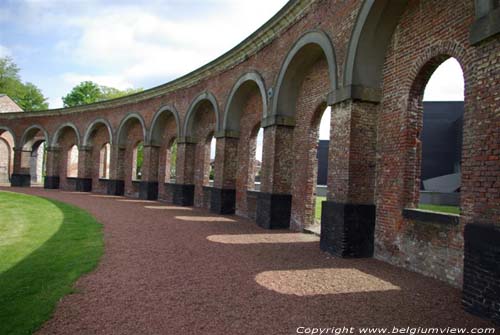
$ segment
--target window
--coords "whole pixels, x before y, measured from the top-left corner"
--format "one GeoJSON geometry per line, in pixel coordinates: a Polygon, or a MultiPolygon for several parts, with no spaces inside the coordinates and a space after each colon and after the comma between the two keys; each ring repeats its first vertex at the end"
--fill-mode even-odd
{"type": "Polygon", "coordinates": [[[100,151],[99,172],[99,178],[102,179],[109,179],[110,175],[110,150],[111,148],[109,143],[105,143],[102,147],[100,151]]]}
{"type": "Polygon", "coordinates": [[[143,156],[143,151],[144,149],[143,142],[138,142],[134,148],[132,164],[133,164],[132,171],[132,180],[141,180],[142,176],[143,156]]]}

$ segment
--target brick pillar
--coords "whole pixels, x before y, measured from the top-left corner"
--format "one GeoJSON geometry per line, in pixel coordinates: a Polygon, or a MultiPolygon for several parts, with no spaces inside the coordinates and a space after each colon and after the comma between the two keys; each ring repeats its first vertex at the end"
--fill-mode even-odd
{"type": "Polygon", "coordinates": [[[90,192],[92,189],[92,163],[93,165],[92,158],[92,146],[80,146],[78,156],[78,176],[76,179],[75,190],[82,192],[90,192]]]}
{"type": "Polygon", "coordinates": [[[166,189],[167,197],[171,199],[174,204],[185,206],[192,206],[194,202],[194,168],[196,144],[192,139],[180,137],[177,142],[176,180],[176,184],[168,183],[166,185],[166,189]]]}
{"type": "Polygon", "coordinates": [[[58,189],[60,184],[59,169],[59,162],[60,148],[56,147],[47,147],[46,150],[47,154],[46,163],[47,164],[46,171],[46,176],[44,182],[44,188],[49,189],[58,189]]]}
{"type": "Polygon", "coordinates": [[[27,151],[22,148],[14,148],[14,168],[13,173],[11,179],[11,186],[16,187],[31,187],[31,180],[29,164],[30,160],[31,151],[27,151]],[[26,165],[28,166],[24,166],[23,163],[26,165]]]}
{"type": "Polygon", "coordinates": [[[463,133],[461,201],[461,222],[465,223],[464,238],[464,269],[462,302],[466,311],[500,324],[500,126],[500,101],[498,97],[498,84],[500,80],[500,62],[493,61],[500,51],[500,8],[494,8],[493,2],[477,1],[476,11],[481,7],[483,12],[477,12],[477,18],[471,27],[470,39],[474,46],[475,56],[473,61],[474,79],[466,83],[466,90],[463,133]]]}
{"type": "Polygon", "coordinates": [[[290,195],[291,189],[293,158],[293,140],[294,120],[289,118],[281,117],[274,117],[263,121],[262,125],[264,129],[263,158],[261,174],[261,189],[257,196],[257,200],[256,221],[259,226],[269,229],[274,229],[289,228],[290,224],[292,196],[290,195]]]}
{"type": "Polygon", "coordinates": [[[111,145],[110,152],[110,178],[107,182],[107,194],[112,195],[124,195],[124,169],[123,165],[124,161],[125,149],[120,147],[117,145],[111,145]]]}
{"type": "Polygon", "coordinates": [[[154,200],[158,200],[158,181],[159,159],[159,147],[152,145],[144,145],[144,152],[142,171],[142,178],[140,183],[139,196],[140,199],[154,200]]]}
{"type": "Polygon", "coordinates": [[[375,173],[376,127],[377,113],[378,104],[347,100],[332,106],[330,134],[328,172],[328,187],[327,200],[322,205],[321,230],[321,238],[320,245],[321,249],[341,257],[373,257],[374,243],[375,213],[374,197],[375,173]]]}
{"type": "Polygon", "coordinates": [[[210,210],[215,213],[224,214],[234,214],[235,210],[236,196],[236,192],[235,188],[236,182],[236,176],[238,163],[237,158],[238,143],[239,139],[235,135],[227,134],[218,134],[217,139],[215,163],[215,175],[214,186],[211,190],[211,197],[210,210]]]}

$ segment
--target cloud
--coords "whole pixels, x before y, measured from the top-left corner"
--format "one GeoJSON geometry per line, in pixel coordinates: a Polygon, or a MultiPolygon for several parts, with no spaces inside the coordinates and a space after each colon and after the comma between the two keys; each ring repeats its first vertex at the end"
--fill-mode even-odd
{"type": "Polygon", "coordinates": [[[133,88],[134,86],[131,81],[127,81],[124,77],[117,75],[85,75],[74,73],[64,73],[61,77],[63,81],[71,87],[73,87],[84,81],[92,81],[100,85],[112,87],[122,90],[129,88],[133,88]]]}
{"type": "Polygon", "coordinates": [[[11,53],[10,49],[9,49],[6,47],[0,44],[0,57],[4,57],[11,56],[12,53],[11,53]]]}

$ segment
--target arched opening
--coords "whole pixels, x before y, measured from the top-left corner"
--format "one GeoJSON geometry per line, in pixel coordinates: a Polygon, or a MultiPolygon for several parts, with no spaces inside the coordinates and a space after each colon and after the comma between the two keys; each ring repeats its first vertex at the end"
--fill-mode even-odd
{"type": "Polygon", "coordinates": [[[190,153],[185,154],[188,159],[185,163],[194,167],[194,171],[184,171],[184,183],[189,184],[191,183],[195,185],[194,192],[194,205],[197,207],[209,208],[212,189],[210,186],[210,175],[212,139],[216,130],[218,130],[218,108],[214,97],[211,94],[205,93],[196,98],[189,109],[184,127],[186,136],[191,142],[189,150],[194,150],[194,154],[190,153]]]}
{"type": "MultiPolygon", "coordinates": [[[[213,187],[213,185],[215,178],[215,169],[216,147],[216,142],[217,142],[216,138],[212,134],[209,138],[206,143],[209,147],[206,151],[209,152],[208,167],[208,181],[204,181],[204,186],[208,186],[213,187]]],[[[205,167],[206,171],[207,167],[205,167]]]]}
{"type": "Polygon", "coordinates": [[[150,133],[149,132],[151,146],[152,156],[158,155],[158,167],[156,171],[152,171],[152,175],[156,172],[157,176],[151,175],[149,180],[153,182],[156,177],[160,185],[164,183],[163,187],[158,184],[158,198],[169,202],[173,202],[173,189],[177,179],[176,169],[177,159],[177,140],[180,130],[179,117],[176,109],[172,106],[164,106],[157,112],[153,118],[150,133]]]}
{"type": "Polygon", "coordinates": [[[122,122],[118,129],[117,138],[117,162],[121,162],[121,164],[117,164],[116,169],[117,180],[124,180],[124,194],[138,198],[140,189],[140,184],[139,182],[142,178],[143,173],[142,168],[144,146],[144,142],[146,137],[146,131],[143,119],[139,114],[129,114],[122,122]]]}
{"type": "Polygon", "coordinates": [[[165,180],[164,178],[165,183],[174,183],[176,182],[176,178],[177,172],[176,174],[177,154],[177,140],[173,139],[168,147],[166,151],[165,158],[165,180]]]}
{"type": "Polygon", "coordinates": [[[90,176],[92,180],[92,191],[99,193],[107,193],[107,185],[111,172],[111,145],[113,142],[113,133],[110,125],[105,119],[98,119],[93,121],[87,129],[84,139],[84,145],[90,149],[90,159],[89,163],[90,176]],[[94,163],[98,161],[98,165],[94,163]]]}
{"type": "MultiPolygon", "coordinates": [[[[328,159],[330,136],[331,107],[325,107],[323,104],[318,110],[318,116],[316,117],[315,124],[311,127],[312,131],[316,133],[317,140],[316,155],[316,163],[314,166],[313,175],[317,175],[313,180],[315,185],[314,190],[314,221],[310,223],[311,227],[308,229],[312,229],[319,234],[322,209],[322,202],[326,201],[328,174],[328,159]]],[[[314,137],[315,134],[311,135],[314,137]]]]}
{"type": "Polygon", "coordinates": [[[70,178],[77,178],[78,176],[78,152],[79,154],[78,148],[75,144],[68,150],[67,157],[67,177],[70,178]]]}
{"type": "Polygon", "coordinates": [[[53,173],[52,177],[59,177],[59,188],[67,190],[75,190],[77,182],[75,178],[79,177],[78,173],[79,167],[78,168],[79,158],[78,160],[79,153],[78,146],[80,142],[79,134],[76,127],[71,124],[65,124],[58,128],[55,133],[52,142],[53,147],[56,148],[53,159],[54,168],[52,172],[53,173]]]}
{"type": "Polygon", "coordinates": [[[262,160],[263,148],[263,141],[264,129],[257,125],[252,131],[250,136],[248,145],[249,151],[248,177],[247,190],[252,191],[260,191],[261,177],[262,160]]]}
{"type": "Polygon", "coordinates": [[[133,149],[132,170],[132,180],[135,181],[140,181],[142,178],[143,171],[142,171],[144,156],[144,145],[142,141],[136,144],[133,149]]]}
{"type": "Polygon", "coordinates": [[[11,176],[13,172],[14,143],[14,139],[12,135],[9,131],[4,131],[0,129],[0,184],[7,183],[11,182],[11,176]]]}
{"type": "Polygon", "coordinates": [[[236,190],[235,209],[237,214],[252,218],[256,218],[256,204],[258,193],[260,189],[260,171],[262,160],[262,152],[263,130],[261,126],[262,119],[267,110],[267,94],[263,79],[258,72],[250,72],[243,75],[235,84],[229,96],[226,108],[224,122],[224,130],[229,133],[238,136],[237,147],[236,151],[227,150],[227,152],[234,154],[234,158],[236,174],[235,186],[236,190]]]}
{"type": "Polygon", "coordinates": [[[416,133],[415,188],[414,205],[422,209],[450,213],[459,214],[461,177],[462,130],[463,126],[464,104],[464,78],[462,68],[456,59],[443,56],[435,59],[425,66],[419,77],[423,85],[414,88],[412,94],[416,95],[418,118],[416,133]]]}
{"type": "MultiPolygon", "coordinates": [[[[328,94],[336,89],[336,72],[335,55],[330,40],[320,31],[306,34],[292,47],[283,64],[280,73],[276,90],[277,99],[273,102],[273,114],[284,119],[283,125],[272,128],[266,128],[265,134],[274,132],[275,139],[271,146],[264,146],[264,157],[276,157],[271,172],[272,185],[265,185],[269,182],[264,178],[262,186],[263,190],[269,190],[276,194],[286,194],[290,197],[285,207],[284,201],[278,202],[276,210],[281,213],[286,210],[290,213],[289,217],[283,215],[279,227],[285,227],[289,226],[292,230],[301,231],[307,226],[314,225],[316,221],[316,191],[318,163],[317,154],[319,128],[326,105],[328,94]],[[267,154],[266,150],[274,151],[267,154]]],[[[264,162],[264,175],[268,173],[267,162],[264,162]]]]}
{"type": "Polygon", "coordinates": [[[47,173],[47,141],[48,137],[45,131],[40,127],[34,126],[27,129],[23,135],[21,142],[22,146],[21,157],[21,172],[29,175],[32,186],[43,186],[47,173]]]}
{"type": "Polygon", "coordinates": [[[110,177],[110,169],[111,151],[111,147],[109,143],[105,143],[101,148],[99,154],[99,179],[109,179],[110,177]]]}

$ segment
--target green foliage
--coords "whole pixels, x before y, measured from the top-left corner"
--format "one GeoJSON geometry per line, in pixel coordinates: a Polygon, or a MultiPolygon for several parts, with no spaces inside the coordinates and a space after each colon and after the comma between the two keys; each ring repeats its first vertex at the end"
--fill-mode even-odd
{"type": "Polygon", "coordinates": [[[33,111],[44,110],[48,109],[48,104],[46,101],[46,99],[41,92],[40,89],[33,84],[28,82],[24,86],[24,92],[20,95],[18,103],[21,108],[26,111],[33,111]]]}
{"type": "Polygon", "coordinates": [[[100,86],[101,94],[101,100],[108,100],[117,98],[137,93],[142,91],[144,89],[140,88],[136,89],[131,88],[123,90],[119,90],[115,88],[104,86],[100,86]]]}
{"type": "Polygon", "coordinates": [[[134,89],[119,90],[115,88],[104,86],[99,86],[98,84],[91,81],[84,81],[79,84],[72,89],[72,91],[62,98],[65,107],[69,107],[82,105],[113,99],[132,94],[142,91],[142,88],[134,89]]]}
{"type": "Polygon", "coordinates": [[[72,89],[71,92],[62,98],[64,107],[69,107],[83,105],[93,103],[99,101],[101,95],[100,88],[98,85],[90,81],[84,81],[79,84],[72,89]]]}
{"type": "Polygon", "coordinates": [[[5,57],[0,59],[0,93],[8,95],[11,98],[25,111],[33,111],[44,110],[48,108],[47,100],[43,95],[39,88],[30,82],[23,84],[20,78],[19,73],[20,70],[10,57],[5,57]]]}
{"type": "Polygon", "coordinates": [[[78,208],[55,201],[38,197],[7,192],[0,192],[0,264],[0,334],[31,334],[50,318],[57,303],[63,296],[73,292],[72,286],[80,276],[94,269],[103,253],[103,245],[102,226],[88,213],[78,208]]]}
{"type": "Polygon", "coordinates": [[[315,217],[316,221],[320,221],[321,220],[322,202],[325,201],[326,201],[326,197],[322,196],[317,196],[315,200],[315,217]]]}

